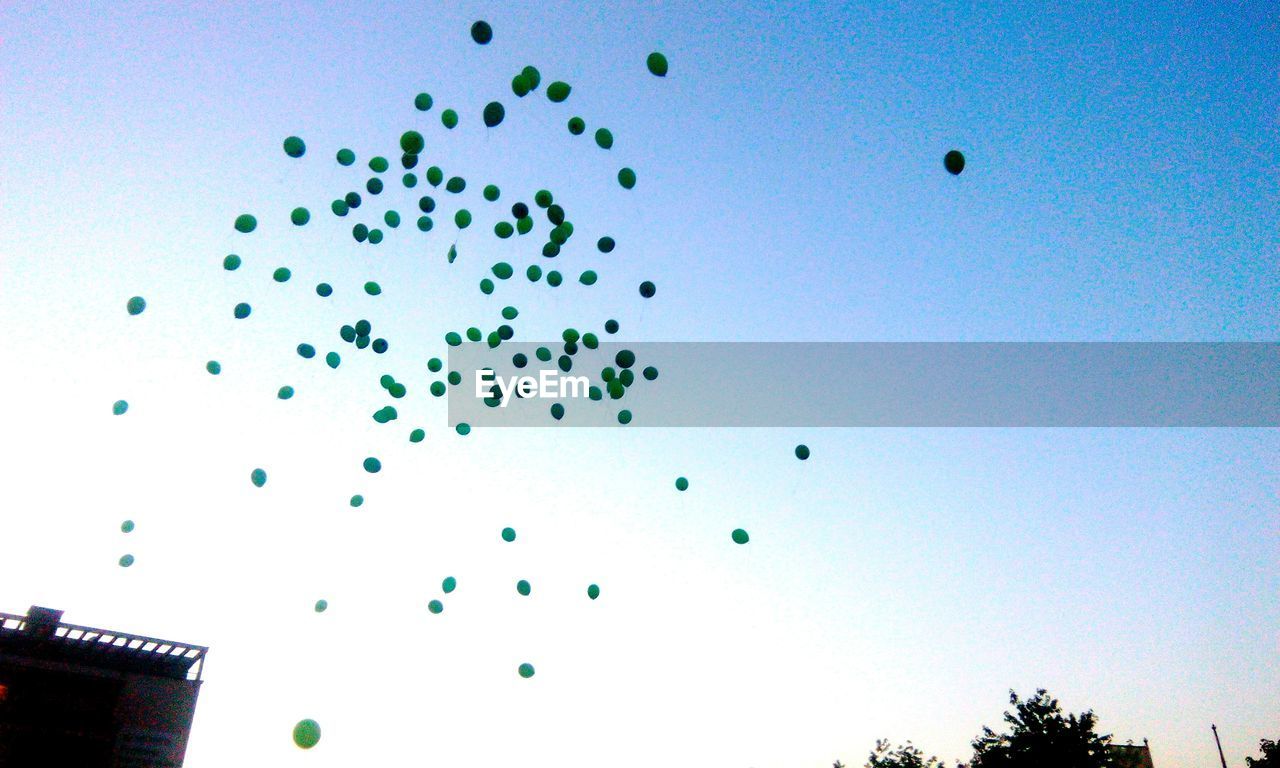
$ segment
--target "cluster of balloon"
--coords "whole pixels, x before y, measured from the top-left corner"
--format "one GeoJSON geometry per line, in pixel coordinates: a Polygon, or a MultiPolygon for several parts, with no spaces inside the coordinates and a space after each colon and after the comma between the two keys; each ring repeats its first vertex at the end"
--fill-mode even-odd
{"type": "MultiPolygon", "coordinates": [[[[445,254],[445,263],[467,265],[458,248],[458,235],[473,226],[477,215],[462,203],[469,183],[460,175],[447,176],[442,166],[425,162],[427,138],[415,128],[400,133],[399,154],[404,173],[398,181],[404,190],[429,187],[426,194],[412,193],[418,212],[414,228],[422,234],[438,231],[434,217],[450,217],[456,230],[445,254]]],[[[385,156],[372,156],[366,164],[371,174],[333,199],[328,208],[336,218],[359,217],[349,231],[354,242],[372,247],[409,230],[389,194],[386,175],[392,165],[385,156]],[[368,211],[376,200],[388,200],[380,215],[368,211]]],[[[502,241],[530,236],[538,225],[534,218],[546,220],[546,238],[530,249],[550,260],[579,244],[567,206],[548,189],[538,189],[529,200],[514,200],[492,227],[493,236],[502,241]]],[[[590,400],[621,400],[638,381],[656,381],[660,372],[652,365],[642,367],[633,350],[623,349],[600,372],[601,387],[590,387],[590,400]]],[[[443,334],[448,346],[485,342],[492,350],[514,338],[518,308],[508,305],[501,310],[502,322],[486,333],[476,326],[443,334]]],[[[565,327],[558,358],[549,347],[539,347],[535,357],[568,373],[580,351],[598,349],[600,333],[565,327]]],[[[338,328],[338,337],[347,344],[382,356],[391,347],[387,338],[372,336],[372,322],[362,318],[338,328]]],[[[435,377],[425,390],[438,399],[462,383],[459,371],[445,371],[441,358],[430,358],[426,369],[435,377]]],[[[505,260],[492,264],[477,286],[484,295],[492,295],[516,275],[517,268],[505,260]]],[[[542,85],[542,73],[527,65],[510,82],[515,98],[525,99],[542,85]]],[[[566,281],[562,272],[531,263],[523,271],[528,280],[554,290],[566,281]]],[[[308,718],[295,724],[292,738],[299,748],[310,749],[320,741],[320,725],[308,718]]],[[[508,114],[506,105],[490,98],[479,112],[486,130],[499,129],[508,114]]],[[[387,372],[379,378],[380,389],[395,401],[407,397],[410,386],[387,372]]],[[[569,101],[574,89],[569,83],[556,80],[545,85],[546,100],[555,106],[569,101]]],[[[654,77],[667,78],[670,64],[661,52],[652,52],[644,64],[654,77]]],[[[285,155],[299,161],[308,154],[304,139],[291,135],[282,142],[285,155]]],[[[477,45],[488,46],[495,37],[491,24],[477,20],[469,30],[477,45]]],[[[615,152],[614,130],[598,125],[593,133],[595,146],[603,151],[615,152]]],[[[247,236],[259,229],[256,215],[245,212],[234,217],[233,230],[247,236]]],[[[298,229],[312,224],[312,209],[298,205],[289,212],[289,222],[298,229]]],[[[616,182],[624,191],[637,188],[637,172],[627,165],[617,170],[616,182]]],[[[455,130],[461,123],[458,111],[449,107],[440,111],[440,122],[445,130],[455,130]]],[[[373,413],[374,422],[385,425],[398,419],[397,407],[387,404],[373,413]]],[[[334,156],[339,167],[355,169],[358,157],[352,149],[343,147],[334,156]]],[[[618,245],[612,236],[603,233],[594,244],[599,255],[612,254],[618,245]]],[[[430,112],[436,104],[429,93],[421,92],[411,102],[418,113],[430,112]]],[[[481,185],[483,203],[496,204],[503,195],[497,184],[481,185]]],[[[238,254],[227,254],[220,264],[226,273],[238,272],[245,260],[238,254]]],[[[129,316],[140,316],[148,305],[142,296],[134,296],[125,303],[129,316]]],[[[369,300],[378,300],[385,292],[379,283],[367,280],[361,288],[369,300]]],[[[589,268],[580,272],[576,282],[585,287],[596,285],[600,274],[589,268]]],[[[586,119],[576,115],[568,120],[569,132],[576,136],[587,132],[586,119]]],[[[295,348],[300,359],[311,360],[319,353],[314,345],[304,341],[295,348]]],[[[238,302],[231,311],[235,320],[247,320],[253,312],[248,302],[238,302]]],[[[250,471],[250,481],[257,489],[266,486],[267,472],[260,467],[250,471]]],[[[281,265],[271,273],[274,283],[289,283],[293,271],[281,265]]],[[[337,369],[343,360],[337,350],[328,350],[322,358],[329,369],[337,369]]],[[[637,287],[644,300],[656,297],[656,283],[647,279],[637,287]]],[[[959,174],[964,158],[952,151],[946,158],[947,170],[959,174]]],[[[362,463],[367,475],[380,473],[382,461],[370,455],[362,463]]],[[[315,286],[315,294],[322,299],[333,296],[334,286],[323,281],[315,286]]],[[[220,376],[223,364],[211,359],[204,364],[208,375],[220,376]]],[[[455,592],[457,580],[451,575],[440,584],[445,596],[455,592]]],[[[296,394],[291,385],[278,388],[276,398],[286,402],[296,394]]],[[[435,598],[426,603],[429,614],[443,613],[444,601],[435,598]]],[[[516,529],[507,526],[499,535],[504,543],[516,542],[516,529]]],[[[525,680],[534,676],[532,663],[518,665],[517,674],[525,680]]],[[[559,422],[566,415],[562,403],[551,406],[550,418],[559,422]]],[[[745,529],[734,529],[730,539],[740,545],[749,541],[745,529]]],[[[515,584],[518,595],[531,596],[530,582],[522,579],[515,584]]],[[[619,321],[607,319],[601,333],[618,334],[619,321]]],[[[410,443],[423,442],[427,433],[419,427],[409,433],[410,443]]],[[[602,591],[595,582],[586,587],[589,600],[598,600],[602,591]]],[[[126,414],[129,404],[118,399],[111,409],[116,416],[126,414]]],[[[619,410],[616,421],[625,426],[633,421],[631,411],[619,410]]],[[[352,509],[362,507],[366,497],[355,493],[347,502],[352,509]]],[[[530,363],[524,354],[515,354],[511,361],[519,368],[530,363]]],[[[329,603],[322,598],[314,603],[314,612],[325,613],[329,603]]],[[[675,482],[678,491],[688,491],[689,481],[681,476],[675,482]]],[[[123,555],[118,563],[124,568],[133,564],[133,555],[123,555]]],[[[460,424],[454,429],[462,437],[470,433],[470,425],[460,424]]],[[[796,457],[808,459],[808,448],[797,445],[796,457]]],[[[498,390],[485,402],[498,406],[501,394],[498,390]]],[[[134,522],[127,520],[120,527],[125,534],[133,531],[134,522]]]]}

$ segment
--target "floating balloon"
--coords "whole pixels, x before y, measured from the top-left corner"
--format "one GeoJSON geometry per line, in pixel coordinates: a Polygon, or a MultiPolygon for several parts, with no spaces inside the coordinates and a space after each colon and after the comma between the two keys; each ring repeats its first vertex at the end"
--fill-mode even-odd
{"type": "Polygon", "coordinates": [[[500,189],[496,185],[490,184],[485,186],[482,192],[484,199],[490,202],[494,202],[498,200],[500,196],[500,189]]]}
{"type": "Polygon", "coordinates": [[[129,315],[135,316],[140,314],[146,309],[146,302],[144,298],[140,296],[134,296],[127,301],[126,308],[129,315]]]}
{"type": "Polygon", "coordinates": [[[333,291],[332,286],[327,283],[318,283],[315,290],[318,296],[325,298],[329,297],[333,291]]]}
{"type": "Polygon", "coordinates": [[[456,588],[456,579],[451,576],[444,578],[442,585],[442,589],[444,593],[448,594],[453,592],[456,588]]]}
{"type": "Polygon", "coordinates": [[[278,399],[285,400],[291,399],[296,392],[292,386],[284,385],[278,391],[278,399]]]}
{"type": "Polygon", "coordinates": [[[457,126],[458,122],[458,114],[452,109],[445,109],[441,115],[441,121],[444,127],[451,130],[457,126]]]}
{"type": "Polygon", "coordinates": [[[306,749],[313,748],[319,742],[321,735],[320,726],[315,720],[309,719],[305,719],[298,722],[293,729],[293,738],[294,742],[299,748],[306,749]]]}
{"type": "Polygon", "coordinates": [[[660,77],[665,77],[668,72],[668,62],[665,56],[659,52],[653,52],[646,58],[646,65],[651,74],[660,77]]]}
{"type": "Polygon", "coordinates": [[[617,417],[619,423],[623,425],[629,424],[632,420],[633,416],[629,410],[621,410],[617,417]]]}
{"type": "Polygon", "coordinates": [[[374,156],[369,162],[369,168],[376,173],[383,173],[387,171],[389,167],[389,162],[385,157],[379,156],[374,156]]]}
{"type": "Polygon", "coordinates": [[[425,143],[422,134],[414,130],[410,130],[403,133],[400,139],[400,144],[402,151],[408,155],[417,155],[423,150],[425,143]]]}
{"type": "Polygon", "coordinates": [[[483,111],[483,120],[485,125],[490,128],[495,127],[501,123],[505,116],[505,110],[503,106],[500,102],[494,101],[487,104],[483,111]]]}
{"type": "Polygon", "coordinates": [[[731,532],[731,537],[734,542],[741,545],[746,544],[749,540],[749,535],[744,529],[738,528],[731,532]]]}
{"type": "Polygon", "coordinates": [[[425,215],[419,217],[417,221],[417,226],[421,232],[429,232],[433,227],[433,222],[431,218],[425,215]]]}
{"type": "Polygon", "coordinates": [[[549,100],[556,103],[561,103],[567,99],[571,91],[571,86],[561,81],[553,81],[547,88],[546,93],[549,100]]]}
{"type": "Polygon", "coordinates": [[[465,229],[472,223],[472,215],[468,209],[459,209],[454,216],[455,224],[460,230],[465,229]]]}
{"type": "Polygon", "coordinates": [[[965,159],[962,153],[956,150],[951,150],[946,153],[944,157],[944,166],[947,171],[953,175],[959,175],[963,170],[965,166],[965,159]]]}
{"type": "Polygon", "coordinates": [[[230,254],[223,259],[223,267],[225,271],[235,271],[241,266],[242,262],[241,257],[235,254],[230,254]]]}
{"type": "Polygon", "coordinates": [[[431,614],[440,614],[444,608],[443,603],[439,600],[432,599],[428,604],[428,609],[431,614]]]}
{"type": "Polygon", "coordinates": [[[262,468],[256,468],[251,473],[251,481],[253,485],[259,488],[263,487],[267,480],[267,474],[262,468]]]}
{"type": "Polygon", "coordinates": [[[531,587],[528,581],[524,580],[519,580],[516,586],[517,592],[524,597],[530,595],[531,587]]]}
{"type": "Polygon", "coordinates": [[[606,332],[612,335],[617,333],[620,327],[618,321],[611,319],[606,321],[605,326],[606,332]]]}
{"type": "Polygon", "coordinates": [[[130,554],[126,554],[119,558],[118,563],[120,567],[126,568],[130,567],[134,564],[135,560],[134,556],[130,554]]]}
{"type": "Polygon", "coordinates": [[[645,298],[652,298],[656,292],[656,287],[652,281],[643,281],[639,287],[640,295],[645,298]]]}
{"type": "Polygon", "coordinates": [[[235,219],[234,228],[241,233],[251,233],[256,229],[257,223],[256,217],[250,214],[242,214],[235,219]]]}
{"type": "Polygon", "coordinates": [[[382,467],[381,463],[376,457],[367,457],[363,463],[363,467],[367,473],[376,473],[380,471],[382,467]]]}
{"type": "Polygon", "coordinates": [[[350,506],[354,508],[360,507],[364,502],[364,496],[357,494],[352,496],[349,502],[350,506]]]}
{"type": "Polygon", "coordinates": [[[506,239],[511,237],[514,233],[514,226],[509,222],[505,221],[501,221],[494,225],[494,232],[497,237],[501,239],[506,239]]]}
{"type": "Polygon", "coordinates": [[[328,603],[327,600],[321,599],[316,601],[314,607],[315,613],[322,613],[326,611],[328,607],[328,603]]]}
{"type": "Polygon", "coordinates": [[[537,282],[542,276],[542,269],[537,265],[530,265],[526,271],[526,275],[530,282],[537,282]]]}
{"type": "Polygon", "coordinates": [[[617,177],[620,185],[624,188],[629,190],[634,188],[637,180],[636,175],[634,170],[628,167],[623,167],[618,173],[617,177]]]}
{"type": "Polygon", "coordinates": [[[581,284],[588,286],[594,285],[597,281],[597,273],[592,270],[586,270],[580,275],[579,280],[581,284]]]}
{"type": "Polygon", "coordinates": [[[585,121],[580,117],[576,116],[570,118],[567,124],[568,131],[575,136],[583,134],[585,131],[585,121]]]}
{"type": "Polygon", "coordinates": [[[651,381],[658,379],[658,368],[651,366],[647,366],[642,372],[642,374],[646,380],[651,381]]]}
{"type": "MultiPolygon", "coordinates": [[[[465,423],[459,423],[455,428],[455,432],[461,436],[466,436],[470,434],[471,428],[469,424],[465,423]]],[[[454,382],[455,384],[458,382],[454,382]]],[[[451,376],[452,379],[452,373],[451,376]]]]}
{"type": "Polygon", "coordinates": [[[514,271],[512,266],[505,262],[499,262],[493,265],[492,270],[493,274],[500,279],[504,280],[508,279],[512,276],[514,271]]]}
{"type": "Polygon", "coordinates": [[[414,100],[415,108],[421,111],[426,111],[430,110],[433,104],[433,98],[428,94],[424,92],[417,94],[414,100]]]}
{"type": "Polygon", "coordinates": [[[482,20],[475,22],[471,28],[471,37],[477,44],[486,45],[492,40],[493,32],[490,24],[482,20]]]}
{"type": "Polygon", "coordinates": [[[380,179],[376,177],[372,177],[366,183],[366,190],[372,195],[378,195],[384,190],[384,182],[380,179]]]}
{"type": "Polygon", "coordinates": [[[131,520],[126,520],[121,523],[120,528],[122,532],[126,534],[131,533],[135,528],[135,523],[131,520]]]}
{"type": "Polygon", "coordinates": [[[211,360],[207,362],[206,367],[207,372],[215,376],[221,374],[221,366],[219,362],[215,360],[211,360]]]}
{"type": "Polygon", "coordinates": [[[369,281],[364,284],[364,291],[371,296],[376,296],[380,295],[382,290],[379,284],[373,281],[369,281]]]}
{"type": "Polygon", "coordinates": [[[810,456],[810,451],[809,446],[802,444],[796,446],[794,451],[796,458],[803,461],[808,459],[810,456]]]}
{"type": "Polygon", "coordinates": [[[291,276],[291,270],[285,267],[279,267],[273,273],[273,280],[279,283],[287,282],[291,276]]]}
{"type": "Polygon", "coordinates": [[[355,191],[347,193],[344,197],[344,201],[350,209],[355,209],[360,207],[362,200],[361,196],[355,191]]]}
{"type": "Polygon", "coordinates": [[[326,364],[332,369],[338,368],[340,364],[340,357],[338,353],[330,351],[326,356],[326,364]]]}
{"type": "Polygon", "coordinates": [[[675,482],[675,486],[677,490],[682,492],[687,490],[689,486],[689,481],[684,477],[682,476],[677,478],[675,482]]]}
{"type": "Polygon", "coordinates": [[[284,140],[283,145],[284,150],[287,155],[292,158],[299,158],[303,156],[305,152],[305,144],[303,140],[296,136],[290,136],[284,140]]]}
{"type": "Polygon", "coordinates": [[[356,161],[356,156],[354,152],[347,148],[341,148],[336,154],[336,159],[339,164],[343,166],[351,166],[356,161]]]}
{"type": "Polygon", "coordinates": [[[557,287],[561,285],[563,280],[562,275],[557,271],[553,270],[546,273],[546,282],[552,287],[557,287]]]}
{"type": "Polygon", "coordinates": [[[517,671],[522,678],[528,679],[534,676],[535,672],[533,665],[528,663],[521,663],[517,671]]]}
{"type": "Polygon", "coordinates": [[[507,527],[501,530],[501,536],[502,540],[509,543],[514,541],[516,538],[516,533],[514,529],[510,527],[507,527]]]}
{"type": "Polygon", "coordinates": [[[331,211],[337,216],[341,217],[345,216],[349,213],[350,209],[346,202],[340,199],[337,199],[331,202],[331,211]]]}
{"type": "Polygon", "coordinates": [[[310,219],[310,212],[304,207],[296,207],[291,213],[290,217],[292,223],[296,226],[302,226],[308,223],[310,219]]]}
{"type": "Polygon", "coordinates": [[[522,69],[521,73],[526,79],[529,84],[530,90],[536,90],[540,82],[540,73],[534,66],[527,66],[522,69]]]}
{"type": "Polygon", "coordinates": [[[608,150],[613,146],[613,137],[610,131],[604,128],[600,128],[595,133],[595,141],[600,148],[608,150]]]}
{"type": "Polygon", "coordinates": [[[389,343],[383,338],[378,338],[373,340],[371,347],[376,354],[383,354],[389,349],[389,343]]]}
{"type": "Polygon", "coordinates": [[[522,98],[530,92],[531,88],[528,79],[522,74],[517,74],[512,80],[511,87],[513,92],[517,97],[522,98]]]}
{"type": "Polygon", "coordinates": [[[410,188],[416,187],[417,182],[417,178],[412,172],[406,172],[402,178],[403,187],[410,188]]]}
{"type": "Polygon", "coordinates": [[[384,233],[379,229],[373,229],[369,231],[368,242],[375,245],[381,243],[384,237],[384,233]]]}
{"type": "Polygon", "coordinates": [[[595,584],[590,584],[587,590],[587,594],[590,599],[594,600],[598,598],[600,594],[600,588],[595,584]]]}

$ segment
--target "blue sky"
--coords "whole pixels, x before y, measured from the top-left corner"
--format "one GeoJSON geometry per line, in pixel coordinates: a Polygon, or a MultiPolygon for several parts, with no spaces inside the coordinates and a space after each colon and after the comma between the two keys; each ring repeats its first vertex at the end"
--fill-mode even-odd
{"type": "Polygon", "coordinates": [[[444,331],[493,323],[503,304],[519,305],[522,341],[619,319],[624,341],[1274,340],[1277,336],[1280,100],[1276,14],[1261,2],[1223,6],[716,4],[282,4],[205,9],[159,2],[0,9],[0,320],[8,330],[0,395],[10,408],[4,452],[8,553],[0,565],[0,611],[41,604],[67,609],[67,619],[212,645],[188,764],[345,765],[355,757],[452,763],[793,766],[857,763],[878,737],[913,741],[945,757],[963,757],[981,725],[998,723],[1007,690],[1047,686],[1075,711],[1092,706],[1119,740],[1150,738],[1160,768],[1211,765],[1213,721],[1236,762],[1278,722],[1275,430],[494,430],[458,438],[426,390],[444,331]],[[409,127],[424,132],[429,160],[465,177],[477,224],[458,238],[459,262],[443,263],[453,233],[445,215],[427,237],[412,228],[413,198],[391,181],[371,213],[394,203],[407,220],[378,250],[356,244],[327,202],[364,182],[370,155],[396,156],[396,138],[409,127]],[[620,245],[607,257],[582,247],[555,260],[568,276],[596,268],[600,284],[552,289],[516,278],[485,298],[475,284],[504,250],[518,266],[541,258],[489,237],[498,209],[551,187],[587,241],[607,231],[620,245]],[[566,104],[512,97],[508,81],[526,63],[575,87],[566,104]],[[336,328],[364,316],[393,343],[386,357],[348,356],[336,328]],[[372,424],[384,368],[411,386],[398,423],[372,424]],[[563,128],[571,114],[614,131],[608,153],[563,128]],[[303,754],[287,737],[302,716],[326,728],[321,747],[303,754]],[[301,340],[345,353],[338,372],[292,354],[301,340]],[[367,655],[369,625],[385,621],[398,653],[367,655]],[[461,584],[438,618],[424,610],[446,574],[461,584]],[[493,97],[508,104],[507,122],[486,132],[479,111],[493,97]],[[480,49],[466,33],[477,17],[494,24],[495,42],[480,49]],[[650,77],[643,58],[658,48],[672,61],[669,78],[650,77]],[[969,158],[961,177],[946,175],[940,158],[953,147],[969,158]],[[504,189],[500,206],[486,209],[477,192],[489,180],[504,189]],[[298,231],[287,223],[293,206],[309,206],[314,223],[298,231]],[[641,179],[629,194],[612,180],[624,163],[641,179]],[[301,161],[279,150],[291,133],[308,141],[301,161]],[[247,238],[230,225],[245,210],[262,222],[247,238]],[[361,158],[351,170],[332,162],[343,145],[361,158]],[[358,468],[373,453],[387,468],[375,479],[358,468]],[[447,133],[437,114],[451,105],[463,119],[447,133]],[[517,548],[496,539],[504,524],[522,531],[517,548]],[[139,318],[123,312],[133,294],[150,301],[139,318]],[[237,301],[254,304],[250,322],[230,319],[237,301]],[[421,90],[436,98],[429,114],[411,108],[421,90]],[[385,286],[377,301],[358,292],[369,278],[385,286]],[[231,251],[246,261],[235,274],[219,267],[231,251]],[[746,548],[728,541],[735,526],[752,531],[746,548]],[[634,288],[648,278],[659,291],[645,303],[634,288]],[[797,441],[814,447],[809,463],[791,457],[797,441]],[[513,673],[526,659],[540,671],[528,682],[513,673]],[[514,595],[515,578],[535,584],[531,599],[514,595]],[[271,476],[262,490],[247,481],[259,465],[271,476]],[[332,300],[313,295],[318,280],[335,284],[332,300]],[[284,286],[269,277],[282,264],[295,273],[284,286]],[[283,383],[299,390],[287,404],[273,397],[283,383]],[[115,419],[109,405],[123,396],[132,410],[115,419]]]}

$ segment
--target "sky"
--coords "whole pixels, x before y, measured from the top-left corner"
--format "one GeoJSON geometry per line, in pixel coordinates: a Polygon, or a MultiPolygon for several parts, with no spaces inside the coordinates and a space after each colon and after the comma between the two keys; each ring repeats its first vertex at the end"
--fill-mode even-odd
{"type": "Polygon", "coordinates": [[[621,341],[1276,341],[1280,287],[1280,26],[1267,3],[1107,4],[539,3],[190,4],[65,2],[0,7],[0,289],[3,512],[0,611],[60,607],[68,621],[211,646],[186,766],[339,764],[789,766],[859,765],[877,738],[910,740],[937,756],[962,760],[983,725],[998,726],[1009,692],[1048,688],[1071,712],[1093,709],[1118,742],[1149,740],[1159,768],[1214,765],[1213,722],[1233,767],[1280,723],[1277,432],[1272,429],[642,429],[450,431],[425,360],[445,354],[444,332],[497,325],[501,306],[519,306],[519,340],[555,340],[566,326],[596,331],[616,317],[621,341]],[[427,235],[414,228],[416,194],[399,184],[398,135],[412,127],[426,136],[425,160],[464,177],[476,224],[459,234],[442,212],[427,235]],[[497,241],[489,232],[507,205],[552,188],[582,238],[551,264],[527,240],[497,241]],[[399,208],[406,221],[377,247],[356,243],[328,201],[363,185],[375,154],[392,159],[386,192],[354,214],[399,208]],[[528,63],[574,87],[565,104],[511,94],[510,78],[528,63]],[[381,357],[343,345],[336,330],[363,317],[392,344],[381,357]],[[368,418],[388,400],[375,383],[388,370],[410,388],[390,426],[368,418]],[[324,729],[316,749],[293,747],[292,724],[309,716],[324,729]],[[487,297],[476,284],[503,257],[519,272],[487,297]],[[560,289],[519,276],[530,261],[566,272],[560,289]],[[339,370],[295,355],[301,341],[344,355],[339,370]],[[486,131],[479,114],[491,98],[507,104],[506,122],[486,131]],[[477,47],[467,29],[481,17],[494,25],[493,43],[477,47]],[[671,60],[667,78],[651,77],[643,62],[656,49],[671,60]],[[941,157],[955,147],[968,158],[963,175],[946,174],[941,157]],[[308,153],[293,160],[280,147],[288,135],[304,137],[308,153]],[[231,228],[243,211],[261,222],[251,236],[231,228]],[[638,171],[634,191],[613,181],[622,164],[638,171]],[[589,137],[601,125],[617,140],[604,152],[589,137]],[[619,248],[604,256],[589,245],[607,232],[619,248]],[[288,224],[296,205],[312,210],[308,227],[288,224]],[[446,106],[462,115],[454,132],[438,122],[446,106]],[[490,181],[503,190],[493,206],[477,194],[490,181]],[[351,169],[333,161],[340,146],[358,154],[351,169]],[[143,315],[124,312],[131,295],[147,297],[143,315]],[[571,115],[586,119],[588,136],[564,129],[571,115]],[[586,267],[601,275],[591,288],[573,279],[586,267]],[[420,91],[435,97],[429,113],[412,108],[420,91]],[[370,454],[384,463],[376,477],[360,468],[370,454]],[[240,271],[221,269],[228,252],[244,257],[240,271]],[[231,318],[238,301],[253,304],[249,320],[231,318]]]}

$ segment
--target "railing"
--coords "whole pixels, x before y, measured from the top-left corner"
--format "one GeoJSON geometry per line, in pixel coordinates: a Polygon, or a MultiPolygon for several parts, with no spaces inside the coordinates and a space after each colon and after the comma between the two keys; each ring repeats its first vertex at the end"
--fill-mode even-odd
{"type": "MultiPolygon", "coordinates": [[[[152,654],[165,657],[189,659],[193,662],[187,673],[188,680],[200,680],[207,647],[75,625],[60,622],[54,627],[53,638],[72,644],[81,644],[85,647],[124,649],[140,654],[152,654]]],[[[0,613],[0,630],[25,631],[29,624],[26,616],[0,613]]]]}

